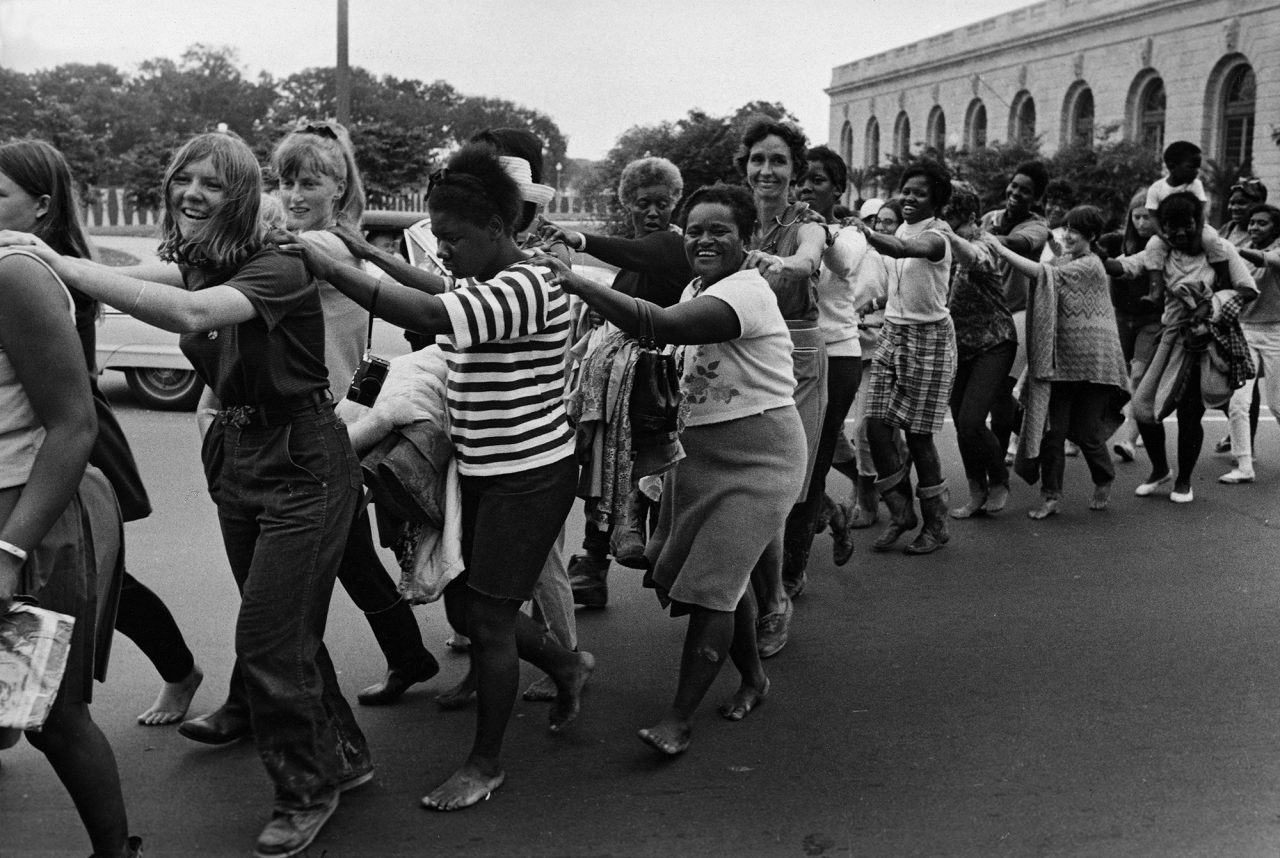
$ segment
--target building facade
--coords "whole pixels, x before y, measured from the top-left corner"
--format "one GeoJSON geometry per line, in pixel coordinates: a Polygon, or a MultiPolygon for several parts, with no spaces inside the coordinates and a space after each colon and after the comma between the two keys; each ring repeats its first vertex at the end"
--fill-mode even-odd
{"type": "Polygon", "coordinates": [[[1169,140],[1186,139],[1199,144],[1207,157],[1225,166],[1246,164],[1280,198],[1280,95],[1280,0],[1043,0],[1032,5],[834,68],[830,88],[830,144],[854,170],[883,163],[888,154],[902,155],[928,147],[974,148],[992,142],[1038,136],[1046,156],[1075,141],[1094,142],[1105,131],[1161,149],[1169,140]]]}

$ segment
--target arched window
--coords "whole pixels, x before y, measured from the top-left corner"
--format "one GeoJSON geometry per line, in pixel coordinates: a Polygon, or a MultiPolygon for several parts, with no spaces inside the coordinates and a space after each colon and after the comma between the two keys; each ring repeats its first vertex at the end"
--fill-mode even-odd
{"type": "Polygon", "coordinates": [[[880,151],[880,130],[878,120],[873,116],[868,122],[865,135],[864,148],[864,166],[870,168],[878,166],[880,151]]]}
{"type": "Polygon", "coordinates": [[[1091,89],[1083,83],[1078,83],[1068,93],[1064,111],[1065,124],[1062,145],[1077,145],[1092,147],[1094,140],[1094,100],[1091,89]]]}
{"type": "Polygon", "coordinates": [[[1019,143],[1028,144],[1034,141],[1036,134],[1036,109],[1034,100],[1028,92],[1024,90],[1015,96],[1010,113],[1008,140],[1012,143],[1019,143]]]}
{"type": "Polygon", "coordinates": [[[1256,89],[1256,78],[1250,65],[1242,64],[1232,69],[1228,75],[1222,93],[1220,162],[1224,165],[1233,165],[1237,167],[1247,167],[1251,165],[1252,149],[1255,121],[1256,89]]]}
{"type": "Polygon", "coordinates": [[[852,126],[847,120],[841,128],[839,153],[848,168],[853,166],[853,137],[852,126]]]}
{"type": "Polygon", "coordinates": [[[910,140],[911,136],[910,121],[905,111],[900,111],[896,119],[894,129],[894,143],[893,154],[900,159],[906,159],[910,153],[910,140]]]}
{"type": "Polygon", "coordinates": [[[987,114],[984,103],[979,99],[974,99],[970,104],[966,112],[965,131],[964,141],[967,149],[974,150],[984,148],[987,143],[987,114]]]}
{"type": "Polygon", "coordinates": [[[928,119],[926,131],[926,146],[935,150],[939,153],[944,152],[946,145],[946,121],[943,109],[936,104],[931,110],[928,119]]]}
{"type": "Polygon", "coordinates": [[[1164,143],[1166,105],[1166,92],[1162,78],[1155,77],[1148,81],[1142,91],[1138,102],[1137,125],[1137,141],[1159,155],[1163,152],[1164,143]]]}

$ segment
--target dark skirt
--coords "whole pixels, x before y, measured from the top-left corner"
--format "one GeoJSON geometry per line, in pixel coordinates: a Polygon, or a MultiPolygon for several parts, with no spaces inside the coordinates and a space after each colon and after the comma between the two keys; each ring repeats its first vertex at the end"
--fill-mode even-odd
{"type": "MultiPolygon", "coordinates": [[[[102,474],[90,466],[82,480],[78,492],[23,565],[18,594],[32,596],[40,607],[73,617],[75,621],[65,673],[55,706],[92,701],[92,679],[105,679],[123,570],[121,519],[113,491],[102,474]]],[[[0,490],[0,510],[10,511],[23,486],[0,490]]]]}

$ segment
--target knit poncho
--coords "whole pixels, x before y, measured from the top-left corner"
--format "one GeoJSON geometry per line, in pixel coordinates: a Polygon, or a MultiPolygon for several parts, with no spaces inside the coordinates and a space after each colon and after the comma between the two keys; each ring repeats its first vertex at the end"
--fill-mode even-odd
{"type": "Polygon", "coordinates": [[[1089,254],[1060,263],[1043,266],[1030,295],[1027,317],[1027,370],[1022,395],[1024,422],[1019,438],[1018,473],[1030,482],[1035,482],[1040,443],[1047,424],[1051,386],[1053,381],[1085,381],[1114,387],[1116,405],[1109,416],[1118,428],[1120,422],[1119,407],[1129,396],[1126,364],[1121,349],[1107,275],[1097,255],[1089,254]]]}

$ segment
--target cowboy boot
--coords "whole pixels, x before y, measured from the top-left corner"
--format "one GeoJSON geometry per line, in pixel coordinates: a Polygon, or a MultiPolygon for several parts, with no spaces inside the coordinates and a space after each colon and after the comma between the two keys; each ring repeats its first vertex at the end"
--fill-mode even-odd
{"type": "Polygon", "coordinates": [[[855,504],[848,518],[848,528],[853,529],[861,529],[870,527],[877,523],[879,516],[879,496],[876,490],[876,481],[873,475],[858,474],[855,481],[856,490],[854,496],[855,504]]]}
{"type": "Polygon", "coordinates": [[[893,546],[902,535],[916,526],[918,521],[914,511],[909,472],[905,466],[892,476],[876,482],[876,487],[890,512],[890,524],[873,543],[873,550],[879,552],[891,550],[893,546]]]}
{"type": "Polygon", "coordinates": [[[615,559],[619,564],[631,568],[646,569],[648,564],[644,552],[646,544],[646,524],[649,508],[649,499],[638,489],[634,489],[629,493],[621,518],[615,523],[611,537],[611,550],[615,559]]]}
{"type": "Polygon", "coordinates": [[[946,524],[949,495],[945,482],[930,487],[919,487],[916,494],[920,499],[922,515],[924,522],[917,537],[903,549],[905,553],[911,555],[929,554],[935,551],[950,540],[946,524]]]}

